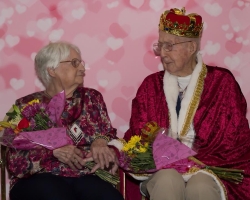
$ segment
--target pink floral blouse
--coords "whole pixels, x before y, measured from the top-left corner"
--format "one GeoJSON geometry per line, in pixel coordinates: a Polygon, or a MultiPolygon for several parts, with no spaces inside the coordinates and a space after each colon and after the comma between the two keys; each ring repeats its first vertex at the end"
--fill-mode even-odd
{"type": "MultiPolygon", "coordinates": [[[[61,117],[62,123],[65,127],[69,127],[75,123],[80,127],[84,135],[80,141],[76,146],[83,151],[84,155],[90,148],[90,146],[94,139],[98,135],[104,135],[111,139],[116,138],[116,130],[112,126],[108,115],[106,106],[101,93],[93,89],[81,87],[79,87],[74,93],[72,97],[66,99],[64,110],[61,117]]],[[[55,157],[53,156],[53,152],[39,145],[35,150],[21,150],[9,148],[7,151],[7,166],[11,180],[10,185],[11,189],[15,183],[21,178],[25,178],[36,173],[51,173],[57,175],[68,177],[78,177],[90,172],[86,168],[81,170],[75,171],[71,169],[68,165],[61,162],[55,157]]],[[[16,101],[16,106],[22,107],[30,101],[34,99],[38,99],[42,102],[47,103],[51,100],[44,92],[37,92],[21,98],[16,101]]]]}

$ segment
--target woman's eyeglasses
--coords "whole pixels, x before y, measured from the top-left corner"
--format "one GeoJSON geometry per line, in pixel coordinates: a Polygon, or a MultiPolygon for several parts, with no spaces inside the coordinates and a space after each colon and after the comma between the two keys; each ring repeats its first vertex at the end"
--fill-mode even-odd
{"type": "Polygon", "coordinates": [[[161,50],[163,47],[164,51],[168,52],[171,51],[172,51],[174,45],[180,44],[188,42],[192,42],[190,41],[183,41],[185,42],[174,43],[174,44],[166,42],[162,43],[157,43],[153,44],[153,48],[155,55],[158,55],[156,56],[160,55],[161,50]]]}
{"type": "Polygon", "coordinates": [[[59,63],[71,62],[72,66],[76,68],[81,64],[84,66],[85,66],[85,62],[82,60],[76,59],[78,58],[74,58],[70,61],[62,61],[59,63]]]}

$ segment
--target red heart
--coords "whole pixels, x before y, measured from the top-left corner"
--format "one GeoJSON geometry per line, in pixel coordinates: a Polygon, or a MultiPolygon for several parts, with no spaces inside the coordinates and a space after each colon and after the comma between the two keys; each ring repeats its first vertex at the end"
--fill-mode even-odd
{"type": "Polygon", "coordinates": [[[238,43],[235,41],[235,37],[231,40],[229,40],[227,41],[225,46],[228,51],[234,54],[240,51],[242,47],[242,43],[238,43]]]}
{"type": "Polygon", "coordinates": [[[17,45],[13,47],[13,50],[19,52],[19,53],[28,57],[30,57],[30,56],[33,52],[37,52],[44,44],[41,40],[38,39],[33,37],[29,38],[24,37],[20,37],[20,41],[17,45]],[[25,48],[23,47],[27,47],[26,46],[30,48],[25,48]]]}
{"type": "Polygon", "coordinates": [[[8,89],[9,86],[11,89],[10,81],[14,76],[17,80],[18,79],[21,77],[21,70],[18,65],[12,63],[8,65],[7,65],[4,67],[0,69],[0,73],[8,89]],[[9,73],[9,70],[11,70],[11,73],[9,73]]]}
{"type": "Polygon", "coordinates": [[[112,23],[109,28],[111,34],[116,38],[124,38],[128,36],[128,33],[117,23],[112,23]]]}
{"type": "Polygon", "coordinates": [[[117,97],[117,99],[116,97],[112,103],[112,109],[115,113],[117,115],[123,119],[123,120],[128,121],[129,121],[130,116],[129,101],[130,100],[127,100],[121,97],[117,97]]]}
{"type": "Polygon", "coordinates": [[[128,87],[130,86],[126,87],[128,86],[122,86],[121,91],[126,97],[129,97],[134,94],[134,87],[132,86],[128,87]]]}
{"type": "Polygon", "coordinates": [[[143,58],[143,62],[146,67],[153,72],[159,71],[158,70],[159,61],[159,57],[156,57],[153,52],[149,51],[145,53],[143,58]]]}
{"type": "Polygon", "coordinates": [[[4,24],[0,30],[0,38],[2,38],[5,34],[6,33],[8,28],[6,24],[4,24]]]}
{"type": "Polygon", "coordinates": [[[98,13],[100,10],[102,6],[102,3],[99,1],[95,1],[97,2],[92,2],[88,4],[88,9],[93,12],[96,13],[98,13]]]}
{"type": "Polygon", "coordinates": [[[52,11],[58,8],[57,7],[57,6],[61,0],[50,0],[48,1],[41,1],[42,4],[46,7],[47,7],[48,10],[52,11]]]}
{"type": "Polygon", "coordinates": [[[110,50],[106,53],[105,57],[106,59],[114,62],[118,62],[122,57],[124,54],[124,48],[122,47],[114,51],[112,49],[108,49],[110,50]]]}

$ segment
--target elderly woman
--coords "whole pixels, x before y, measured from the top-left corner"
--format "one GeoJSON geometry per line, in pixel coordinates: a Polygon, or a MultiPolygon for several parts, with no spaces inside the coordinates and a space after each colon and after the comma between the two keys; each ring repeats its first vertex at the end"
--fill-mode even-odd
{"type": "MultiPolygon", "coordinates": [[[[219,178],[209,170],[204,170],[196,168],[192,168],[185,174],[180,174],[174,169],[164,169],[160,170],[154,174],[147,180],[141,183],[141,191],[143,195],[148,196],[153,200],[223,200],[227,199],[232,200],[243,200],[250,199],[249,187],[250,185],[250,134],[248,122],[246,115],[247,106],[246,101],[237,82],[230,71],[224,68],[208,66],[202,62],[202,56],[198,53],[200,46],[200,42],[202,31],[202,19],[200,15],[196,14],[185,15],[185,9],[180,10],[175,8],[165,11],[161,16],[159,26],[159,37],[158,42],[153,46],[155,53],[161,57],[164,70],[150,75],[144,80],[138,90],[135,98],[132,103],[132,111],[129,130],[125,134],[124,138],[128,140],[134,135],[140,134],[141,130],[146,123],[150,121],[156,121],[160,127],[169,128],[169,136],[180,141],[189,147],[198,150],[195,157],[206,165],[240,169],[245,170],[243,183],[237,184],[219,178]]],[[[139,183],[127,175],[126,184],[126,200],[140,200],[139,183]]]]}
{"type": "Polygon", "coordinates": [[[64,127],[66,127],[73,144],[64,146],[53,150],[49,150],[40,146],[38,148],[30,150],[18,150],[10,148],[7,153],[7,164],[9,173],[11,177],[10,188],[10,196],[11,200],[32,200],[36,199],[47,200],[93,200],[110,199],[119,200],[123,199],[121,194],[109,183],[92,174],[84,165],[87,160],[93,160],[97,163],[92,172],[99,168],[108,168],[113,174],[117,169],[117,159],[114,150],[109,148],[107,145],[109,141],[116,137],[116,130],[112,127],[102,95],[98,91],[89,88],[83,87],[83,79],[85,75],[85,67],[79,48],[72,44],[64,42],[51,43],[41,49],[37,54],[35,58],[35,68],[37,75],[45,87],[44,91],[34,93],[21,98],[16,101],[17,106],[22,107],[30,101],[34,99],[39,99],[42,103],[48,104],[53,96],[64,89],[66,97],[65,107],[61,117],[61,121],[64,127]],[[71,134],[73,130],[75,134],[71,134]]]}

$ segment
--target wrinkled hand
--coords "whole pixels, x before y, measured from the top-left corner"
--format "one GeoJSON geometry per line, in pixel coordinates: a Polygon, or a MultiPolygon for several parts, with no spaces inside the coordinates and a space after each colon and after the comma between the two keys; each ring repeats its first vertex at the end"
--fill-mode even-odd
{"type": "MultiPolygon", "coordinates": [[[[109,170],[108,171],[112,174],[114,175],[117,171],[119,167],[118,163],[119,164],[118,158],[116,156],[116,160],[113,164],[112,162],[110,166],[109,165],[109,170]]],[[[115,151],[113,149],[110,150],[115,151]]]]}
{"type": "MultiPolygon", "coordinates": [[[[118,169],[118,158],[117,158],[114,150],[112,149],[109,150],[114,153],[115,157],[115,162],[110,162],[107,168],[106,166],[104,169],[108,171],[110,173],[114,175],[118,169]]],[[[94,157],[93,159],[92,154],[90,151],[89,155],[88,153],[85,159],[83,159],[83,165],[87,162],[94,161],[94,157]]],[[[100,163],[96,163],[96,165],[92,168],[91,173],[94,173],[97,169],[101,168],[101,167],[100,163]]]]}
{"type": "MultiPolygon", "coordinates": [[[[111,164],[118,164],[118,159],[117,159],[115,151],[107,146],[107,141],[103,139],[96,139],[91,145],[90,149],[93,160],[97,165],[98,163],[98,168],[104,169],[105,167],[108,168],[109,168],[111,164]]],[[[97,169],[95,166],[93,169],[97,169]]]]}
{"type": "Polygon", "coordinates": [[[82,169],[82,166],[86,163],[83,158],[84,156],[81,150],[76,147],[76,146],[71,145],[67,145],[53,150],[53,154],[59,161],[64,163],[70,166],[70,168],[74,170],[81,169],[82,169]]]}

